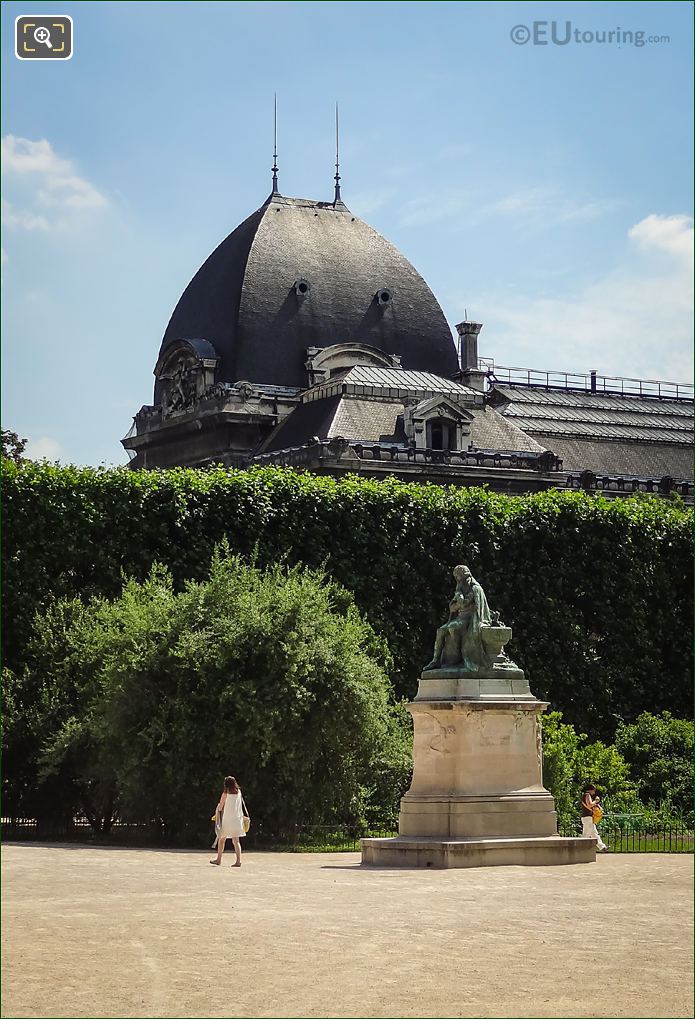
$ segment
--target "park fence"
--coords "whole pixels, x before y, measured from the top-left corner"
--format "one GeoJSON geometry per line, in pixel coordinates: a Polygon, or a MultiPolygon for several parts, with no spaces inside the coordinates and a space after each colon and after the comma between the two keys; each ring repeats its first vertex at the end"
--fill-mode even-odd
{"type": "MultiPolygon", "coordinates": [[[[68,825],[39,825],[35,819],[2,817],[2,840],[7,841],[65,841],[93,844],[164,847],[173,844],[160,824],[153,823],[127,823],[115,820],[107,833],[94,833],[86,818],[76,818],[68,825]]],[[[245,848],[253,850],[295,852],[353,852],[359,850],[361,837],[392,837],[398,834],[394,826],[386,824],[365,830],[352,826],[295,825],[281,834],[265,829],[262,823],[254,822],[245,840],[245,848]]],[[[639,815],[606,815],[600,824],[601,837],[611,851],[617,853],[694,853],[693,826],[678,821],[664,823],[647,820],[639,815]]],[[[581,822],[560,826],[559,835],[573,837],[581,835],[581,822]]],[[[206,841],[205,835],[176,840],[177,844],[200,848],[206,841]]],[[[210,846],[215,835],[211,825],[209,835],[210,846]]]]}
{"type": "MultiPolygon", "coordinates": [[[[95,832],[86,817],[76,817],[69,822],[39,821],[33,818],[21,818],[2,816],[2,841],[56,841],[99,845],[103,844],[133,846],[165,847],[173,845],[192,848],[213,844],[214,829],[211,823],[208,831],[189,831],[171,836],[160,822],[128,822],[114,820],[105,832],[95,832]]],[[[371,827],[367,830],[354,826],[292,825],[282,833],[266,828],[262,823],[254,820],[244,842],[245,848],[268,851],[303,852],[357,851],[362,837],[393,837],[398,831],[389,824],[371,827]]]]}
{"type": "MultiPolygon", "coordinates": [[[[611,851],[617,853],[693,853],[694,848],[693,826],[678,821],[662,822],[646,820],[640,815],[618,814],[605,814],[599,825],[601,838],[611,851]]],[[[560,834],[564,836],[581,836],[581,822],[578,820],[570,825],[560,826],[560,834]]]]}

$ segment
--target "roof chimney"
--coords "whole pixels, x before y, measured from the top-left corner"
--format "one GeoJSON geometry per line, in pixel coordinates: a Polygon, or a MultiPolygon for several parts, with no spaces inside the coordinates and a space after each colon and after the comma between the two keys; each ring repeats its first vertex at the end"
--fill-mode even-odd
{"type": "Polygon", "coordinates": [[[478,336],[482,328],[482,324],[466,320],[456,325],[459,341],[460,376],[463,383],[483,393],[486,372],[480,369],[478,359],[478,336]]]}

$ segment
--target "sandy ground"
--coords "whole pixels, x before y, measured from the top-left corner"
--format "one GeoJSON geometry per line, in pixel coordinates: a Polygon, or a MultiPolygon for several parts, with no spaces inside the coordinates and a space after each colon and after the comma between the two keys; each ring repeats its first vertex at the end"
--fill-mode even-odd
{"type": "Polygon", "coordinates": [[[205,853],[5,844],[2,853],[2,1016],[17,1017],[679,1017],[693,1016],[692,949],[693,857],[672,855],[604,856],[591,865],[437,871],[361,869],[357,854],[246,854],[241,869],[210,867],[205,853]]]}

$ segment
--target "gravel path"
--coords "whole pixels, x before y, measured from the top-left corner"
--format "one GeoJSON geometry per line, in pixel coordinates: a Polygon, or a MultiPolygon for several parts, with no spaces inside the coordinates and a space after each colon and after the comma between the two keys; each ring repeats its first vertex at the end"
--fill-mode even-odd
{"type": "Polygon", "coordinates": [[[2,853],[2,1015],[6,1017],[423,1017],[693,1017],[693,857],[671,855],[600,856],[595,864],[563,867],[518,867],[433,871],[361,869],[358,854],[245,854],[242,868],[208,866],[209,853],[5,844],[2,853]],[[595,992],[582,986],[595,979],[595,992]]]}

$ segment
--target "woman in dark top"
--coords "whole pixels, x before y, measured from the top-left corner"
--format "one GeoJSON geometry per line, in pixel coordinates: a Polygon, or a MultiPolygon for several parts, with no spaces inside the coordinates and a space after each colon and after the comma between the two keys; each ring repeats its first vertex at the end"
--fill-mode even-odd
{"type": "Polygon", "coordinates": [[[603,842],[598,832],[594,818],[594,808],[600,806],[600,797],[597,792],[596,788],[593,784],[589,784],[584,790],[580,803],[583,834],[584,837],[596,839],[597,844],[597,848],[600,852],[604,852],[608,851],[608,847],[603,842]]]}

